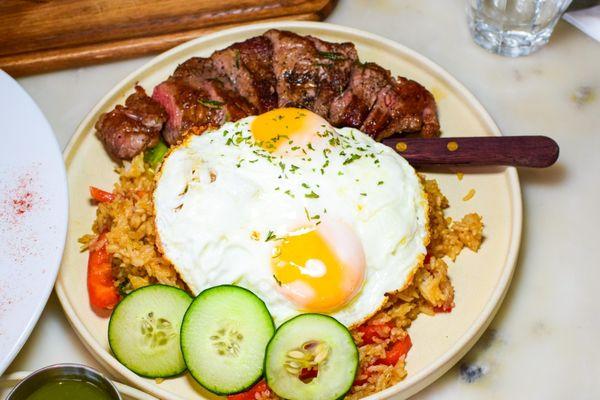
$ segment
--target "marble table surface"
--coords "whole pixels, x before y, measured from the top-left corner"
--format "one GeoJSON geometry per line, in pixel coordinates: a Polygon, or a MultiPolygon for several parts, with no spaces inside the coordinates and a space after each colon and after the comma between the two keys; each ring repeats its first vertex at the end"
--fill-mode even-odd
{"type": "MultiPolygon", "coordinates": [[[[463,0],[342,0],[327,21],[373,32],[395,40],[420,52],[442,66],[472,91],[497,122],[504,134],[537,133],[553,137],[562,146],[559,163],[547,170],[520,170],[519,174],[523,191],[524,211],[523,239],[516,273],[506,299],[488,331],[461,362],[428,388],[416,395],[414,399],[557,399],[561,398],[600,399],[600,305],[597,286],[600,281],[600,263],[591,256],[599,247],[596,227],[600,225],[600,79],[600,45],[565,22],[560,22],[548,46],[527,58],[509,59],[490,54],[473,44],[466,27],[463,0]]],[[[53,126],[61,146],[65,146],[81,119],[112,86],[150,58],[146,57],[126,61],[18,79],[39,105],[53,126]]],[[[30,370],[57,362],[79,362],[98,367],[69,326],[56,297],[52,295],[42,316],[26,345],[7,371],[30,370]]]]}

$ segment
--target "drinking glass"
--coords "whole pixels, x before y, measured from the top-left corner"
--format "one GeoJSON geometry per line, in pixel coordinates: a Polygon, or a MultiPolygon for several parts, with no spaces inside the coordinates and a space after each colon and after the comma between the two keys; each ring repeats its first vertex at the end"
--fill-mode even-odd
{"type": "Polygon", "coordinates": [[[470,30],[475,42],[482,47],[490,51],[501,55],[515,57],[527,55],[539,49],[547,43],[557,22],[572,0],[467,0],[467,16],[470,30]]]}

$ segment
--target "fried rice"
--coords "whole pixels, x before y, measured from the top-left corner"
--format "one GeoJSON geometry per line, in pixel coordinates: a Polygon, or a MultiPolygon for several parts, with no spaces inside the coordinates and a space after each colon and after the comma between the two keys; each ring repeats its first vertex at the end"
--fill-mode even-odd
{"type": "MultiPolygon", "coordinates": [[[[454,260],[465,247],[476,252],[482,243],[483,219],[476,213],[467,214],[460,220],[454,221],[443,212],[449,207],[448,199],[442,194],[436,181],[420,177],[428,198],[430,241],[424,263],[417,271],[408,287],[399,293],[389,294],[387,304],[365,323],[351,331],[359,352],[359,371],[354,385],[347,395],[346,399],[359,399],[394,385],[406,377],[405,356],[400,357],[393,366],[381,362],[394,344],[407,338],[407,330],[420,313],[431,315],[440,312],[449,312],[454,305],[454,289],[447,273],[448,266],[444,259],[454,260]],[[364,334],[366,325],[377,330],[377,334],[365,341],[364,334]]],[[[112,256],[113,277],[122,295],[148,284],[159,283],[186,288],[171,264],[162,257],[155,244],[156,235],[152,197],[155,185],[155,170],[145,163],[142,154],[118,169],[119,180],[113,188],[114,201],[98,204],[96,218],[92,228],[93,233],[79,239],[85,251],[101,233],[105,233],[108,242],[107,249],[112,256]]],[[[257,399],[277,399],[269,390],[257,395],[257,399]]]]}

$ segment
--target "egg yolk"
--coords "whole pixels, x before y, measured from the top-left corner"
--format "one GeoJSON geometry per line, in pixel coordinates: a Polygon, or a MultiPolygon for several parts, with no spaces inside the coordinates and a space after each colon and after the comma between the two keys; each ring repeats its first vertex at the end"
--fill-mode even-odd
{"type": "Polygon", "coordinates": [[[280,284],[280,288],[285,296],[303,310],[319,312],[328,312],[338,309],[348,303],[359,291],[364,280],[365,268],[365,259],[360,241],[349,227],[340,224],[330,225],[320,229],[315,229],[289,236],[282,240],[274,250],[272,265],[274,276],[280,284]]]}
{"type": "Polygon", "coordinates": [[[299,148],[308,144],[312,140],[316,138],[318,132],[322,132],[330,126],[327,121],[318,115],[308,110],[296,108],[280,108],[262,114],[256,117],[252,122],[250,127],[252,135],[259,146],[270,152],[289,153],[291,149],[299,148]]]}

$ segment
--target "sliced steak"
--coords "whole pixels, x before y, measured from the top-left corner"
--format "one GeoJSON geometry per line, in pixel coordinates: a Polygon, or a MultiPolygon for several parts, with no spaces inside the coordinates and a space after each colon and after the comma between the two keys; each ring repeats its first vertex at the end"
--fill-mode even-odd
{"type": "Polygon", "coordinates": [[[226,89],[233,89],[233,87],[227,78],[227,77],[220,73],[218,69],[215,68],[211,59],[199,57],[192,57],[181,64],[176,68],[172,76],[174,77],[188,79],[192,82],[196,80],[210,80],[212,79],[223,80],[224,84],[228,85],[226,89]]]}
{"type": "Polygon", "coordinates": [[[242,42],[236,43],[223,50],[217,51],[211,56],[215,67],[232,82],[239,94],[246,98],[261,114],[277,107],[276,81],[272,63],[272,48],[271,41],[263,36],[257,36],[242,42]]]}
{"type": "Polygon", "coordinates": [[[418,83],[399,76],[397,81],[392,79],[389,84],[378,93],[376,102],[360,129],[364,132],[380,140],[396,133],[419,133],[424,137],[432,137],[439,134],[439,124],[436,111],[435,101],[431,93],[418,83]]]}
{"type": "Polygon", "coordinates": [[[265,112],[278,107],[296,107],[308,109],[326,118],[335,126],[355,127],[379,140],[395,133],[416,133],[427,138],[439,134],[439,124],[436,105],[432,94],[417,82],[401,77],[394,79],[389,71],[373,63],[360,64],[353,43],[332,43],[310,36],[301,36],[288,31],[270,30],[263,35],[240,42],[212,54],[210,58],[193,57],[180,65],[169,79],[154,88],[152,98],[148,97],[142,88],[136,86],[136,92],[127,99],[125,104],[101,116],[96,125],[97,134],[111,155],[120,159],[129,159],[158,142],[160,132],[170,145],[179,143],[188,132],[201,133],[207,129],[220,126],[227,121],[235,121],[246,116],[265,112]]]}
{"type": "Polygon", "coordinates": [[[391,77],[390,72],[374,63],[357,64],[352,67],[349,85],[343,93],[332,100],[329,116],[329,121],[335,126],[340,127],[345,126],[357,128],[361,127],[366,119],[377,98],[378,93],[389,84],[391,77]]]}
{"type": "Polygon", "coordinates": [[[417,82],[403,77],[397,77],[397,86],[400,96],[403,101],[403,107],[399,112],[404,115],[420,120],[419,127],[415,122],[414,127],[417,129],[409,130],[400,126],[400,130],[394,127],[386,127],[382,134],[386,137],[391,135],[393,130],[397,132],[417,132],[424,137],[434,137],[440,135],[440,126],[437,113],[437,107],[434,96],[427,89],[417,82]]]}
{"type": "Polygon", "coordinates": [[[290,32],[274,30],[269,30],[263,35],[271,41],[273,48],[273,68],[277,81],[276,88],[278,96],[278,107],[295,107],[312,109],[317,92],[318,72],[315,63],[318,56],[317,51],[311,41],[304,37],[299,36],[290,32]]]}
{"type": "Polygon", "coordinates": [[[209,102],[214,108],[220,108],[222,112],[222,123],[229,121],[236,121],[247,116],[256,114],[256,108],[237,92],[228,77],[223,75],[215,68],[211,59],[207,58],[194,57],[181,64],[174,72],[173,77],[181,79],[193,88],[199,89],[207,93],[209,102]]]}
{"type": "Polygon", "coordinates": [[[432,95],[423,87],[414,81],[403,78],[393,79],[389,71],[372,62],[353,67],[350,83],[344,93],[333,100],[330,110],[329,120],[334,126],[349,126],[357,128],[379,140],[396,133],[418,132],[425,137],[436,136],[439,132],[439,124],[437,117],[435,102],[432,95]]]}
{"type": "Polygon", "coordinates": [[[165,141],[171,145],[179,143],[190,132],[201,133],[210,127],[219,127],[224,121],[224,113],[221,105],[213,102],[207,92],[201,89],[195,88],[189,85],[182,79],[173,77],[155,87],[152,97],[163,106],[168,114],[168,119],[162,133],[165,141]]]}
{"type": "Polygon", "coordinates": [[[358,60],[358,56],[354,44],[350,43],[335,43],[327,42],[311,36],[306,36],[316,48],[320,57],[317,64],[319,73],[318,92],[315,101],[313,111],[324,117],[328,116],[332,100],[343,92],[348,85],[350,80],[352,67],[358,60]]]}
{"type": "Polygon", "coordinates": [[[159,140],[161,130],[167,118],[167,114],[161,105],[148,96],[142,87],[136,85],[135,93],[129,96],[126,101],[125,106],[117,105],[114,110],[104,114],[100,117],[95,126],[98,136],[111,156],[118,159],[130,159],[146,149],[157,144],[159,140]]]}
{"type": "Polygon", "coordinates": [[[315,38],[301,36],[287,31],[269,30],[263,35],[271,40],[273,47],[273,68],[277,81],[278,107],[296,107],[309,109],[325,117],[329,114],[329,104],[332,98],[343,91],[349,81],[351,66],[357,59],[356,51],[351,43],[336,44],[325,42],[315,38]]]}

